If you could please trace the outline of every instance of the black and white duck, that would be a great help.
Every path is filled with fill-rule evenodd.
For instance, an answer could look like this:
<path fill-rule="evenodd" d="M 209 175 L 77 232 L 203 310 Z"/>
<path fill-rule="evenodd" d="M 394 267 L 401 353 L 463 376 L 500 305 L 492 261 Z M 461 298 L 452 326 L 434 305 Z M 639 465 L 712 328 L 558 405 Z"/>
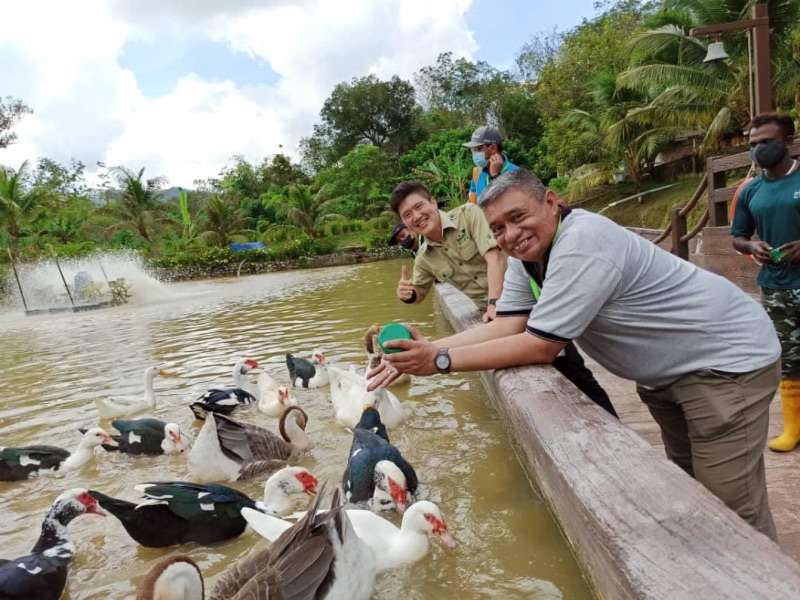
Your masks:
<path fill-rule="evenodd" d="M 312 360 L 296 357 L 291 354 L 286 354 L 286 362 L 289 373 L 292 386 L 296 387 L 311 388 L 317 388 L 326 386 L 329 382 L 329 377 L 327 369 L 326 358 L 324 354 L 321 350 L 317 349 L 312 352 Z"/>
<path fill-rule="evenodd" d="M 292 406 L 285 410 L 279 422 L 280 436 L 266 429 L 247 423 L 240 422 L 222 415 L 210 414 L 194 443 L 189 456 L 189 469 L 194 478 L 203 481 L 232 481 L 249 478 L 273 471 L 292 462 L 303 452 L 313 446 L 305 430 L 308 416 L 300 407 Z"/>
<path fill-rule="evenodd" d="M 22 600 L 59 600 L 66 585 L 69 567 L 74 555 L 75 549 L 67 529 L 68 524 L 77 517 L 86 514 L 95 514 L 104 517 L 106 513 L 98 505 L 97 501 L 85 489 L 77 488 L 60 494 L 48 511 L 42 524 L 40 535 L 30 554 L 11 560 L 0 559 L 0 598 Z"/>
<path fill-rule="evenodd" d="M 446 547 L 455 548 L 456 542 L 448 532 L 446 523 L 438 506 L 430 501 L 418 501 L 410 506 L 403 516 L 400 527 L 368 510 L 350 509 L 346 511 L 355 533 L 372 551 L 378 573 L 415 563 L 422 559 L 429 551 L 429 536 L 436 536 Z M 258 512 L 244 507 L 242 514 L 252 528 L 269 542 L 275 540 L 292 526 L 288 521 Z"/>
<path fill-rule="evenodd" d="M 367 600 L 372 597 L 376 572 L 373 551 L 355 534 L 347 513 L 343 510 L 339 489 L 333 492 L 329 509 L 321 511 L 322 491 L 300 521 L 288 527 L 269 547 L 254 550 L 231 566 L 219 576 L 212 592 L 211 600 L 245 599 L 262 600 L 285 598 L 328 600 Z M 254 512 L 244 508 L 242 512 Z"/>
<path fill-rule="evenodd" d="M 256 360 L 246 358 L 242 358 L 234 365 L 233 374 L 234 387 L 221 389 L 210 389 L 189 406 L 197 419 L 204 420 L 209 412 L 213 412 L 217 414 L 229 415 L 243 407 L 248 407 L 257 401 L 254 395 L 244 388 L 245 383 L 244 376 L 260 369 Z"/>
<path fill-rule="evenodd" d="M 347 465 L 344 474 L 342 484 L 346 500 L 351 503 L 368 502 L 372 510 L 386 510 L 394 508 L 402 516 L 409 501 L 409 495 L 415 494 L 418 484 L 417 476 L 413 468 L 403 457 L 398 449 L 389 442 L 378 412 L 375 408 L 367 407 L 363 412 L 361 420 L 353 431 L 353 437 Z"/>
<path fill-rule="evenodd" d="M 190 557 L 182 555 L 175 555 L 162 560 L 151 569 L 146 576 L 137 593 L 136 600 L 204 600 L 205 596 L 204 580 L 199 567 Z"/>
<path fill-rule="evenodd" d="M 153 418 L 144 418 L 133 420 L 113 420 L 110 425 L 120 433 L 111 436 L 115 443 L 114 445 L 104 444 L 104 448 L 109 451 L 117 450 L 123 453 L 155 455 L 177 453 L 184 452 L 187 448 L 186 440 L 182 435 L 179 425 L 175 423 L 169 423 Z"/>
<path fill-rule="evenodd" d="M 243 493 L 226 486 L 215 484 L 204 485 L 188 482 L 166 482 L 146 483 L 135 486 L 136 490 L 142 493 L 144 499 L 137 503 L 114 498 L 94 490 L 90 491 L 102 507 L 117 518 L 131 537 L 140 544 L 147 547 L 163 547 L 192 542 L 207 544 L 219 542 L 237 537 L 245 530 L 246 523 L 239 513 L 244 506 L 277 515 L 286 514 L 292 510 L 291 500 L 300 496 L 316 493 L 317 479 L 305 469 L 296 468 L 278 472 L 265 484 L 263 502 L 255 501 Z"/>
<path fill-rule="evenodd" d="M 107 398 L 95 398 L 94 401 L 101 418 L 106 419 L 125 416 L 155 408 L 156 402 L 153 383 L 156 376 L 170 376 L 171 374 L 157 366 L 152 366 L 145 369 L 143 376 L 144 386 L 144 393 L 143 397 L 122 396 Z"/>
<path fill-rule="evenodd" d="M 73 453 L 58 447 L 46 445 L 34 445 L 22 447 L 7 447 L 0 451 L 0 481 L 13 481 L 22 480 L 57 471 L 67 471 L 79 469 L 93 457 L 95 448 L 102 445 L 112 447 L 117 444 L 108 433 L 101 428 L 92 428 L 83 433 L 82 439 Z"/>

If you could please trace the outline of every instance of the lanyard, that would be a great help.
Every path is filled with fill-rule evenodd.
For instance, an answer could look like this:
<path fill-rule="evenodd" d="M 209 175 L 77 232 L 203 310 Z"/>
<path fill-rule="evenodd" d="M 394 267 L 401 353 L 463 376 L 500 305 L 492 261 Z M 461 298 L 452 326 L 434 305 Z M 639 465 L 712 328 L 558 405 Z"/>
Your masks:
<path fill-rule="evenodd" d="M 532 292 L 537 303 L 538 303 L 541 294 L 541 290 L 540 286 L 533 277 L 529 277 L 529 281 Z M 559 215 L 559 219 L 556 233 L 551 244 L 551 248 L 555 242 L 561 229 L 562 219 Z"/>

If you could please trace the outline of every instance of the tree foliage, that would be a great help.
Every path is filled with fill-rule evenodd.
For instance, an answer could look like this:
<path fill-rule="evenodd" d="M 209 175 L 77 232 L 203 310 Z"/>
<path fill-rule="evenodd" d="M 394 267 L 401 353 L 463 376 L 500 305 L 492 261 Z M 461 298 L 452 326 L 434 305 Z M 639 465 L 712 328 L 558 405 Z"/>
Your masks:
<path fill-rule="evenodd" d="M 10 96 L 4 98 L 0 97 L 0 149 L 6 148 L 17 140 L 17 134 L 12 131 L 12 128 L 25 116 L 33 113 L 32 109 L 21 101 Z"/>

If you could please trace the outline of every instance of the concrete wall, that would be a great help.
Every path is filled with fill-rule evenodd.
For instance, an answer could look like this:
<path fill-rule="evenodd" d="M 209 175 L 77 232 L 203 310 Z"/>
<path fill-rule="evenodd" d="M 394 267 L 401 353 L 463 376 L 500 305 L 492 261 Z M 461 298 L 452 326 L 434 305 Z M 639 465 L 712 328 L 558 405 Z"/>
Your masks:
<path fill-rule="evenodd" d="M 534 366 L 481 373 L 482 379 L 515 444 L 519 458 L 540 489 L 561 526 L 597 595 L 609 599 L 784 599 L 800 597 L 800 567 L 765 536 L 754 530 L 710 493 L 633 432 L 591 402 L 550 366 Z M 447 283 L 435 286 L 446 315 L 457 331 L 480 325 L 480 314 L 470 300 Z"/>

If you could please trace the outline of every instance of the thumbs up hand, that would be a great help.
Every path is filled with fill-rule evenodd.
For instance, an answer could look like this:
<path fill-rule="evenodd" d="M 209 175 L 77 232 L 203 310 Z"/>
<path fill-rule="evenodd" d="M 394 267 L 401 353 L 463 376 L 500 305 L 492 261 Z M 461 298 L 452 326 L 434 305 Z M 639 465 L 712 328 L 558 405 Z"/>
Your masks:
<path fill-rule="evenodd" d="M 397 297 L 402 301 L 407 302 L 414 297 L 415 288 L 408 274 L 408 269 L 406 265 L 403 265 L 401 269 L 401 277 L 398 283 L 397 290 Z"/>

